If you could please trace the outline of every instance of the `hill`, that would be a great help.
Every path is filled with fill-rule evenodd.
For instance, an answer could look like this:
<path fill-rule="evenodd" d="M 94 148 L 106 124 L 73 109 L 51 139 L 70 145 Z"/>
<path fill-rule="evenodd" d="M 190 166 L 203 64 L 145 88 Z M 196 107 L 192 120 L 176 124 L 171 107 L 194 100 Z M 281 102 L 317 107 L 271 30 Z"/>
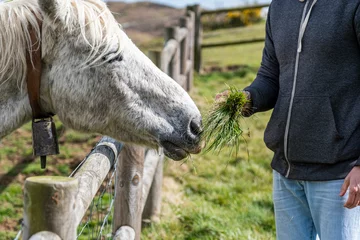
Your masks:
<path fill-rule="evenodd" d="M 108 6 L 113 13 L 116 19 L 123 27 L 125 31 L 133 41 L 138 45 L 143 45 L 151 41 L 156 37 L 162 37 L 163 35 L 164 27 L 170 26 L 178 22 L 179 17 L 183 16 L 185 12 L 185 9 L 179 9 L 164 5 L 154 3 L 146 2 L 127 3 L 123 2 L 107 2 Z"/>

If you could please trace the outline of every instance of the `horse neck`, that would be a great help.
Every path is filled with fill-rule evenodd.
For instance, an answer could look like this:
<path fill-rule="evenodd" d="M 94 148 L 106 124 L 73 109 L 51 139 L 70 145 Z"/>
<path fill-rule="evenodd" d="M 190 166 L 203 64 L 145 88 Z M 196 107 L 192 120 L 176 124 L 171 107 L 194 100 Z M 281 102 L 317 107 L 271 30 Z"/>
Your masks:
<path fill-rule="evenodd" d="M 16 80 L 10 79 L 2 83 L 0 87 L 0 139 L 7 135 L 31 119 L 31 108 L 29 104 L 28 95 L 26 91 L 24 90 L 21 91 L 17 84 Z"/>

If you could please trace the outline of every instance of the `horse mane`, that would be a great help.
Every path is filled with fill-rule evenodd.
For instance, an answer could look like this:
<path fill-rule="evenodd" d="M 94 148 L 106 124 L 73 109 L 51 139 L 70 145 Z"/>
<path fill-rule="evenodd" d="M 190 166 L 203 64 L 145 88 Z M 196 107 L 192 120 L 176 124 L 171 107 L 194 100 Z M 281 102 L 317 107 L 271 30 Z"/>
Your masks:
<path fill-rule="evenodd" d="M 26 56 L 27 52 L 30 54 L 34 51 L 29 32 L 30 26 L 35 31 L 37 40 L 44 41 L 46 32 L 51 28 L 51 23 L 43 23 L 43 32 L 42 34 L 37 20 L 48 21 L 42 14 L 37 0 L 0 0 L 0 79 L 0 86 L 8 80 L 13 78 L 17 79 L 19 89 L 23 89 L 27 70 Z M 100 0 L 70 0 L 66 10 L 66 15 L 63 28 L 66 33 L 78 35 L 78 40 L 86 43 L 91 49 L 87 59 L 82 65 L 82 67 L 96 65 L 104 64 L 103 56 L 114 51 L 113 46 L 114 39 L 118 42 L 119 46 L 114 55 L 119 54 L 123 48 L 122 44 L 120 45 L 122 37 L 121 29 L 108 8 L 105 3 Z M 54 24 L 59 16 L 54 16 L 53 22 Z"/>

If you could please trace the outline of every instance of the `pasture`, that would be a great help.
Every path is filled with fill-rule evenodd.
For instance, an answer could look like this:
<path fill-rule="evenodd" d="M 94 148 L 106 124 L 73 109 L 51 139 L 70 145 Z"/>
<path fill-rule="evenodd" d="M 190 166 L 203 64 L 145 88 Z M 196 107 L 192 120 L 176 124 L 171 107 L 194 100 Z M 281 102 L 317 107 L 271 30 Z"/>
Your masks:
<path fill-rule="evenodd" d="M 246 138 L 247 142 L 243 144 L 237 156 L 230 155 L 226 149 L 218 154 L 211 153 L 195 155 L 178 163 L 166 158 L 164 172 L 162 213 L 160 222 L 143 227 L 142 239 L 256 239 L 260 240 L 274 239 L 275 231 L 271 193 L 272 185 L 270 162 L 272 154 L 265 146 L 263 142 L 263 132 L 270 114 L 266 113 L 260 113 L 246 120 L 246 126 L 250 131 L 250 136 Z M 66 128 L 59 121 L 57 125 L 60 141 L 60 155 L 48 157 L 48 165 L 46 170 L 40 169 L 39 159 L 33 160 L 31 146 L 31 127 L 28 123 L 2 140 L 0 144 L 0 239 L 13 239 L 19 228 L 19 221 L 22 217 L 22 188 L 25 177 L 40 175 L 54 175 L 67 176 L 85 156 L 99 139 L 98 135 L 80 133 Z M 262 42 L 255 44 L 209 49 L 204 50 L 203 57 L 205 70 L 217 66 L 224 68 L 230 65 L 241 65 L 235 72 L 211 72 L 201 75 L 195 76 L 194 88 L 190 94 L 204 115 L 212 102 L 215 94 L 227 88 L 226 85 L 234 85 L 241 88 L 249 84 L 254 78 L 261 59 Z M 244 28 L 214 31 L 203 39 L 205 43 L 225 39 L 264 34 L 264 23 Z"/>

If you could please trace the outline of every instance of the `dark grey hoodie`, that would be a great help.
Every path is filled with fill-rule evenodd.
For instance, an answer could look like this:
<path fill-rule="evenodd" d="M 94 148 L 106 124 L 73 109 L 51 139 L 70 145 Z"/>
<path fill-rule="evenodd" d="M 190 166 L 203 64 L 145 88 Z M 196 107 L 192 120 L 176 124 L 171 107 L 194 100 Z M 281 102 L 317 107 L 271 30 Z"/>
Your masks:
<path fill-rule="evenodd" d="M 286 178 L 302 180 L 332 180 L 345 178 L 354 165 L 360 165 L 360 18 L 360 0 L 273 0 L 269 9 L 266 30 L 266 38 L 262 62 L 256 78 L 252 84 L 246 89 L 251 95 L 255 112 L 265 111 L 274 108 L 271 118 L 265 131 L 264 139 L 267 147 L 274 151 L 274 156 L 271 166 Z"/>

